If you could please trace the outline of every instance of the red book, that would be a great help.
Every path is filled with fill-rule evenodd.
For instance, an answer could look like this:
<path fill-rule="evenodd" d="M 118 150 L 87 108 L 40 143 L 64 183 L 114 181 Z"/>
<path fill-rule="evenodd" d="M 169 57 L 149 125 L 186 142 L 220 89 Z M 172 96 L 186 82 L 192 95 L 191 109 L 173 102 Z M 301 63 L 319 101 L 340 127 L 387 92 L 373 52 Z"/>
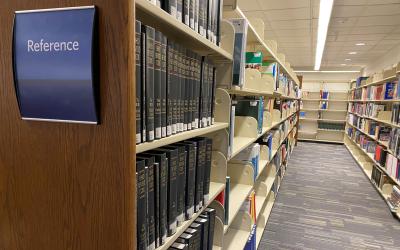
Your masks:
<path fill-rule="evenodd" d="M 220 202 L 223 207 L 225 203 L 225 190 L 224 190 L 220 192 L 215 199 L 216 201 Z"/>

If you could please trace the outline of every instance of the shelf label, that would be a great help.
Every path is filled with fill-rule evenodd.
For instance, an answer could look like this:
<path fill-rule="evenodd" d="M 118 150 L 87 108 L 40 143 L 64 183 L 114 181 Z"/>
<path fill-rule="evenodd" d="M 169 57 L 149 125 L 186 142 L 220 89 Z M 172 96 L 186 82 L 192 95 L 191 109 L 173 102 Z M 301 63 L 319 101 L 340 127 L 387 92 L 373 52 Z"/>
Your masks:
<path fill-rule="evenodd" d="M 13 51 L 14 81 L 21 117 L 25 120 L 31 120 L 65 122 L 97 124 L 98 120 L 97 104 L 98 98 L 97 68 L 98 61 L 97 56 L 97 43 L 96 10 L 94 6 L 78 7 L 55 9 L 17 11 L 14 18 Z"/>

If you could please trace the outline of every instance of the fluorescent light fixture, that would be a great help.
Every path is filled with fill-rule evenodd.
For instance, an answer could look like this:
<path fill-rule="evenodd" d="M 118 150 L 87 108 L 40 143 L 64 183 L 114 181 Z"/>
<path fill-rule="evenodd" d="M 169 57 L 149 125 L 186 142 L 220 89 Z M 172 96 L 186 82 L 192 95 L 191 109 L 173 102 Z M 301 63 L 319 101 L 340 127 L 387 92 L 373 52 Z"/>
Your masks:
<path fill-rule="evenodd" d="M 339 64 L 342 66 L 346 66 L 346 64 Z"/>
<path fill-rule="evenodd" d="M 333 5 L 334 0 L 320 0 L 319 16 L 318 23 L 318 30 L 317 45 L 316 50 L 315 61 L 314 70 L 319 70 L 320 68 L 323 54 L 326 41 L 327 33 L 331 15 L 332 11 Z"/>
<path fill-rule="evenodd" d="M 354 52 L 350 52 L 347 54 L 354 55 L 358 53 L 356 52 L 352 51 Z"/>
<path fill-rule="evenodd" d="M 364 43 L 357 43 L 354 45 L 359 46 L 364 46 L 366 44 Z"/>
<path fill-rule="evenodd" d="M 348 58 L 346 59 L 344 60 L 346 61 L 350 61 L 352 60 Z"/>
<path fill-rule="evenodd" d="M 359 70 L 330 70 L 332 71 L 327 70 L 323 71 L 325 70 L 320 71 L 314 70 L 300 70 L 298 71 L 293 71 L 296 73 L 358 73 L 361 71 Z"/>

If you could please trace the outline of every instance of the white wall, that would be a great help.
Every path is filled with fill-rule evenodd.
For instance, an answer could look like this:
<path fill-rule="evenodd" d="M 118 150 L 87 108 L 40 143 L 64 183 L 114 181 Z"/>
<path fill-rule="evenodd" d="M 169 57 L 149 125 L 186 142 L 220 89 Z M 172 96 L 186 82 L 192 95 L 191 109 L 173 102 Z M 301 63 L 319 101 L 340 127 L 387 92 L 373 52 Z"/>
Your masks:
<path fill-rule="evenodd" d="M 358 77 L 360 73 L 323 73 L 317 72 L 319 73 L 297 73 L 303 75 L 303 84 L 302 91 L 316 91 L 321 89 L 321 87 L 327 90 L 332 91 L 344 92 L 349 90 L 349 81 Z"/>
<path fill-rule="evenodd" d="M 388 53 L 381 57 L 368 64 L 363 70 L 362 75 L 365 76 L 369 76 L 377 72 L 391 68 L 394 64 L 397 64 L 400 60 L 400 42 L 399 40 L 399 45 L 390 50 Z"/>

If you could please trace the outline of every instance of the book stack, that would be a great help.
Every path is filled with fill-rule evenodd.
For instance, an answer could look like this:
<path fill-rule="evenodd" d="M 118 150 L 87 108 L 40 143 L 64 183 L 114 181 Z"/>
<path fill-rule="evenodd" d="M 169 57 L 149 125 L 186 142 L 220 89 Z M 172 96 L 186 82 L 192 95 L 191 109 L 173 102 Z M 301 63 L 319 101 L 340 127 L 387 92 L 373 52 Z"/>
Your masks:
<path fill-rule="evenodd" d="M 233 25 L 235 34 L 234 44 L 233 59 L 233 76 L 231 84 L 233 85 L 242 87 L 244 83 L 245 75 L 244 77 L 245 71 L 246 55 L 245 55 L 247 43 L 247 35 L 248 23 L 247 19 L 239 18 L 229 19 L 227 20 Z"/>
<path fill-rule="evenodd" d="M 253 175 L 254 181 L 255 181 L 258 175 L 259 171 L 260 147 L 260 144 L 256 143 L 254 143 L 249 146 L 243 150 L 237 155 L 233 158 L 232 157 L 231 162 L 235 162 L 247 164 L 251 164 L 253 168 L 254 172 L 254 177 Z"/>
<path fill-rule="evenodd" d="M 387 198 L 387 200 L 390 206 L 392 211 L 398 211 L 400 204 L 400 190 L 398 186 L 394 185 L 393 188 L 393 190 L 390 197 Z"/>
<path fill-rule="evenodd" d="M 220 45 L 220 36 L 221 34 L 220 21 L 222 18 L 222 0 L 149 0 L 150 3 L 161 8 L 179 21 L 185 24 L 215 44 Z"/>
<path fill-rule="evenodd" d="M 208 203 L 209 196 L 211 165 L 212 149 L 212 139 L 199 137 L 184 141 L 136 155 L 137 197 L 137 249 L 153 249 L 162 245 L 165 243 L 166 238 L 176 233 L 177 227 L 181 225 L 185 220 L 188 220 L 206 204 Z"/>
<path fill-rule="evenodd" d="M 206 127 L 213 124 L 214 111 L 215 79 L 216 69 L 205 57 L 200 56 L 169 39 L 160 32 L 151 27 L 142 24 L 136 20 L 136 73 L 136 143 L 149 142 L 186 131 Z"/>
<path fill-rule="evenodd" d="M 400 156 L 400 129 L 396 128 L 392 128 L 392 129 L 389 136 L 390 137 L 388 145 L 388 147 L 395 156 L 398 157 Z"/>
<path fill-rule="evenodd" d="M 392 105 L 391 122 L 394 124 L 399 124 L 400 122 L 400 105 L 399 103 L 395 103 Z"/>
<path fill-rule="evenodd" d="M 376 162 L 377 161 L 381 166 L 385 166 L 384 165 L 386 161 L 386 157 L 387 151 L 385 151 L 384 147 L 379 145 L 376 145 L 375 150 L 374 158 Z"/>
<path fill-rule="evenodd" d="M 358 77 L 356 81 L 356 87 L 360 87 L 366 84 L 366 80 L 370 77 Z"/>
<path fill-rule="evenodd" d="M 376 185 L 379 189 L 382 189 L 383 185 L 387 183 L 388 183 L 388 179 L 386 175 L 376 166 L 374 165 L 372 169 L 372 173 L 371 178 L 372 183 Z"/>
<path fill-rule="evenodd" d="M 212 208 L 206 208 L 204 212 L 185 230 L 170 247 L 169 249 L 174 250 L 192 250 L 190 249 L 199 250 L 212 250 L 213 246 L 214 236 L 214 228 L 216 216 L 216 210 Z"/>
<path fill-rule="evenodd" d="M 400 173 L 399 169 L 400 165 L 400 162 L 397 157 L 389 153 L 388 152 L 386 159 L 385 166 L 388 174 L 396 180 L 400 180 Z M 382 165 L 383 167 L 383 164 Z"/>

